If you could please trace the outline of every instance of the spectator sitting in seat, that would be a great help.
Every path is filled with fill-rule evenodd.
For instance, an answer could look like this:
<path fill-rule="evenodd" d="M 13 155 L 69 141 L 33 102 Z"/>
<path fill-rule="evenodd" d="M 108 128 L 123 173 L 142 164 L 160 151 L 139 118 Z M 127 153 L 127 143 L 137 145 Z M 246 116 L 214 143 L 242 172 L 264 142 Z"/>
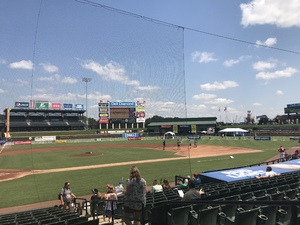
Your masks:
<path fill-rule="evenodd" d="M 266 172 L 264 176 L 256 176 L 257 179 L 266 178 L 277 176 L 280 176 L 280 174 L 275 173 L 277 172 L 272 171 L 272 167 L 269 166 L 266 168 Z"/>
<path fill-rule="evenodd" d="M 185 193 L 182 199 L 182 201 L 187 201 L 200 199 L 202 194 L 206 194 L 205 193 L 201 188 L 199 192 L 195 187 L 196 187 L 195 182 L 194 180 L 189 180 L 188 182 L 188 186 L 189 190 Z"/>
<path fill-rule="evenodd" d="M 171 187 L 168 180 L 166 179 L 164 179 L 162 184 L 163 190 L 170 190 L 171 188 Z"/>
<path fill-rule="evenodd" d="M 200 184 L 201 182 L 200 176 L 199 173 L 195 172 L 194 171 L 193 175 L 195 183 L 196 184 Z"/>
<path fill-rule="evenodd" d="M 298 148 L 296 151 L 295 149 L 294 155 L 293 153 L 291 157 L 292 161 L 294 159 L 299 159 L 300 157 Z"/>
<path fill-rule="evenodd" d="M 187 179 L 184 179 L 184 183 L 182 183 L 180 187 L 183 188 L 184 188 L 188 187 L 188 183 L 189 179 L 185 178 Z"/>
<path fill-rule="evenodd" d="M 154 180 L 153 183 L 152 189 L 152 193 L 160 192 L 164 191 L 163 190 L 162 184 L 161 186 L 157 180 Z"/>

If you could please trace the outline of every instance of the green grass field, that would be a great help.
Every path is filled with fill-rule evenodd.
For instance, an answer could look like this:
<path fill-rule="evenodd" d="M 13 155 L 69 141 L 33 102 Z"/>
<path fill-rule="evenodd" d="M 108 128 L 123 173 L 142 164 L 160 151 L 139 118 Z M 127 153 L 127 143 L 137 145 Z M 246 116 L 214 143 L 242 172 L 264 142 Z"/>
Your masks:
<path fill-rule="evenodd" d="M 172 152 L 141 148 L 133 148 L 125 145 L 136 143 L 138 144 L 145 143 L 152 143 L 156 144 L 158 148 L 162 146 L 162 140 L 122 141 L 115 142 L 102 140 L 101 142 L 63 143 L 58 143 L 39 145 L 34 145 L 14 146 L 10 149 L 3 150 L 8 151 L 16 149 L 26 149 L 30 154 L 8 155 L 0 155 L 0 169 L 41 170 L 60 168 L 66 168 L 90 165 L 97 165 L 111 163 L 116 163 L 154 159 L 178 157 Z M 58 192 L 63 185 L 65 181 L 70 181 L 74 193 L 78 196 L 91 195 L 91 188 L 97 187 L 101 192 L 105 192 L 105 185 L 108 183 L 116 185 L 122 178 L 127 179 L 129 171 L 130 165 L 119 165 L 110 167 L 71 171 L 67 169 L 63 172 L 43 174 L 34 174 L 13 180 L 0 182 L 1 188 L 1 195 L 0 208 L 22 205 L 52 200 L 56 200 Z M 272 141 L 257 141 L 244 139 L 240 140 L 233 138 L 220 139 L 216 138 L 210 139 L 205 137 L 198 141 L 198 145 L 230 146 L 263 150 L 261 153 L 241 154 L 235 156 L 234 160 L 231 160 L 227 157 L 222 156 L 203 158 L 195 158 L 172 161 L 150 163 L 136 164 L 149 185 L 151 185 L 153 180 L 166 178 L 173 182 L 175 175 L 187 176 L 196 171 L 200 172 L 204 171 L 229 168 L 234 167 L 252 164 L 265 161 L 278 154 L 277 149 L 279 145 L 283 145 L 287 148 L 299 145 L 297 142 L 290 141 L 286 138 L 277 138 Z M 83 146 L 73 150 L 60 151 L 34 152 L 35 148 L 66 148 L 73 146 Z M 84 153 L 89 145 L 94 147 L 87 150 L 100 155 L 89 157 L 70 157 L 70 155 Z M 183 140 L 182 148 L 187 148 L 188 140 Z M 175 144 L 176 140 L 168 140 L 168 144 Z"/>

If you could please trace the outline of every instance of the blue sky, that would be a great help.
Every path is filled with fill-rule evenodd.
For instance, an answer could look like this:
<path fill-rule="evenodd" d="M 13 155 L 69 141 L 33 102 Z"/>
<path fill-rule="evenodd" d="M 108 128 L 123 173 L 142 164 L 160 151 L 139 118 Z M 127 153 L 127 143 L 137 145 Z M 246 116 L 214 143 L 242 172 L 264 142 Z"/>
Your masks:
<path fill-rule="evenodd" d="M 0 110 L 14 106 L 15 101 L 47 100 L 53 103 L 85 103 L 85 85 L 82 81 L 82 77 L 93 78 L 88 84 L 88 106 L 89 116 L 97 118 L 98 113 L 97 104 L 99 100 L 122 101 L 146 100 L 146 117 L 157 115 L 168 117 L 199 117 L 214 116 L 225 122 L 243 122 L 249 109 L 253 117 L 266 114 L 270 119 L 282 114 L 287 104 L 300 102 L 297 92 L 299 84 L 300 32 L 300 2 L 291 0 L 215 1 L 208 0 L 198 1 L 178 1 L 96 0 L 88 2 L 82 1 L 42 1 L 38 0 L 24 1 L 0 1 L 0 98 Z M 102 6 L 108 6 L 141 16 L 126 15 Z M 250 43 L 268 46 L 272 48 L 256 46 Z M 158 20 L 167 23 L 159 25 Z"/>

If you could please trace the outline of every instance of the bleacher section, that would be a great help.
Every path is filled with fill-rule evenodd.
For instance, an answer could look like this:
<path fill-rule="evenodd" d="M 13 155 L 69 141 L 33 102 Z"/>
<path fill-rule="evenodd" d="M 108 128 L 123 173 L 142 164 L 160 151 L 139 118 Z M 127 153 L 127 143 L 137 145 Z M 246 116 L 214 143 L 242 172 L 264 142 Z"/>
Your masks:
<path fill-rule="evenodd" d="M 61 110 L 39 109 L 11 109 L 9 113 L 10 113 L 10 132 L 21 131 L 42 131 L 65 130 L 84 130 L 85 124 L 82 120 L 83 113 L 86 111 L 82 110 Z"/>
<path fill-rule="evenodd" d="M 49 207 L 45 208 L 34 210 L 10 214 L 0 215 L 0 225 L 44 225 L 48 224 L 57 225 L 86 224 L 92 224 L 88 222 L 88 216 L 82 216 L 77 213 L 62 210 L 58 207 Z M 93 224 L 99 224 L 99 220 L 94 220 Z"/>
<path fill-rule="evenodd" d="M 189 189 L 180 185 L 173 187 L 169 190 L 154 193 L 148 192 L 146 196 L 147 200 L 142 212 L 141 224 L 162 225 L 267 225 L 300 225 L 300 170 L 296 170 L 294 165 L 300 163 L 297 159 L 289 162 L 282 162 L 271 166 L 277 169 L 282 169 L 284 172 L 279 176 L 261 179 L 258 179 L 248 176 L 234 180 L 222 178 L 217 174 L 216 182 L 213 181 L 199 184 L 195 188 L 205 190 L 205 194 L 203 194 L 201 199 L 187 202 L 182 201 L 178 189 L 185 193 Z M 95 223 L 105 224 L 107 220 L 104 208 L 105 202 L 102 198 L 90 205 L 85 199 L 78 208 L 85 209 L 75 213 L 67 213 L 56 207 L 4 215 L 0 215 L 0 225 L 5 224 L 48 224 L 51 220 L 51 224 L 82 224 L 74 222 L 76 220 L 89 220 Z M 117 209 L 113 215 L 113 221 L 121 222 L 124 217 L 124 204 L 127 199 L 120 198 L 117 202 Z M 233 174 L 226 172 L 221 176 Z M 213 175 L 209 171 L 206 175 Z M 256 167 L 250 167 L 256 170 Z M 249 170 L 246 166 L 244 169 Z"/>

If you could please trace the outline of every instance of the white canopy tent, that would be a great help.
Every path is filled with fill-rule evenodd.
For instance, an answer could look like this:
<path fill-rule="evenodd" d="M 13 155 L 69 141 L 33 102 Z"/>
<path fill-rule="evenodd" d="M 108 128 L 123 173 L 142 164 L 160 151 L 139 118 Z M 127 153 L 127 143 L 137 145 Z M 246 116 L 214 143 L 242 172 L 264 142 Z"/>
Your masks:
<path fill-rule="evenodd" d="M 219 131 L 219 133 L 220 133 L 223 134 L 221 133 L 231 136 L 242 136 L 246 135 L 249 131 L 244 129 L 238 128 L 226 128 Z"/>
<path fill-rule="evenodd" d="M 174 132 L 170 131 L 169 131 L 164 134 L 164 138 L 165 140 L 166 136 L 171 135 L 172 139 L 174 139 L 176 135 L 175 134 Z"/>

